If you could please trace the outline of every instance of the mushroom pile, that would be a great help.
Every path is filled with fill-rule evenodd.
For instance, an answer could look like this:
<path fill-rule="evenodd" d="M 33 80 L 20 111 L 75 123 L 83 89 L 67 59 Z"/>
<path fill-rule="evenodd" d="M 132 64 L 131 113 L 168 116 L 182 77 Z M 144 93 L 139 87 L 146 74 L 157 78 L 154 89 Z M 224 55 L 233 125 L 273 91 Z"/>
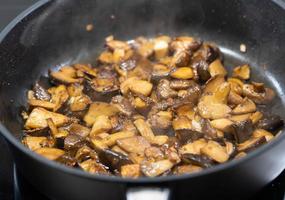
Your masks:
<path fill-rule="evenodd" d="M 93 65 L 79 63 L 61 67 L 58 71 L 50 71 L 49 77 L 43 77 L 37 81 L 32 89 L 28 91 L 27 98 L 29 106 L 22 114 L 25 123 L 23 128 L 24 134 L 22 141 L 24 145 L 36 153 L 46 158 L 72 167 L 76 167 L 93 174 L 112 175 L 135 178 L 143 176 L 150 177 L 194 173 L 213 166 L 246 156 L 251 151 L 273 139 L 283 126 L 283 120 L 278 116 L 263 109 L 275 98 L 275 92 L 263 83 L 250 81 L 251 70 L 248 64 L 233 67 L 232 72 L 227 71 L 223 64 L 223 59 L 218 47 L 211 43 L 205 42 L 186 36 L 172 38 L 168 36 L 160 36 L 153 38 L 140 37 L 127 42 L 116 40 L 111 36 L 106 38 L 105 50 L 98 56 L 97 62 Z"/>

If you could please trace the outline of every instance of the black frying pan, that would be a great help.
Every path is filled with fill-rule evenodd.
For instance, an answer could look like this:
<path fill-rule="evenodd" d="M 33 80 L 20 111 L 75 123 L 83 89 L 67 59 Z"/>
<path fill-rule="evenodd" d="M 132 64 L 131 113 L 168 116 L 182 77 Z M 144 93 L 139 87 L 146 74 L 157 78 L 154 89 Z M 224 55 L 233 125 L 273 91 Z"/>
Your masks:
<path fill-rule="evenodd" d="M 92 175 L 76 169 L 72 169 L 47 160 L 33 153 L 22 145 L 19 140 L 21 136 L 22 122 L 19 114 L 22 107 L 26 105 L 26 92 L 41 74 L 46 74 L 49 68 L 57 67 L 63 64 L 81 61 L 95 61 L 96 53 L 102 49 L 105 36 L 112 34 L 117 38 L 125 40 L 134 38 L 140 35 L 151 36 L 161 33 L 172 35 L 192 35 L 205 40 L 213 41 L 220 45 L 225 55 L 226 66 L 231 67 L 238 64 L 248 62 L 253 68 L 253 79 L 265 82 L 275 89 L 279 96 L 275 101 L 272 107 L 273 112 L 285 118 L 285 101 L 284 97 L 285 85 L 284 75 L 285 71 L 285 3 L 281 0 L 178 0 L 74 0 L 57 0 L 51 1 L 45 0 L 39 2 L 16 18 L 0 35 L 0 130 L 9 143 L 18 168 L 33 185 L 50 197 L 58 199 L 124 199 L 127 191 L 129 197 L 144 190 L 155 192 L 158 187 L 163 189 L 157 194 L 167 196 L 169 191 L 178 199 L 203 199 L 207 198 L 216 199 L 239 199 L 248 197 L 278 176 L 285 167 L 285 134 L 281 134 L 277 139 L 253 152 L 247 157 L 224 164 L 193 174 L 180 176 L 168 177 L 129 179 Z M 247 47 L 247 53 L 239 53 L 240 43 L 245 43 Z M 88 23 L 94 23 L 94 29 L 91 33 L 84 30 Z M 136 190 L 139 186 L 143 190 Z"/>

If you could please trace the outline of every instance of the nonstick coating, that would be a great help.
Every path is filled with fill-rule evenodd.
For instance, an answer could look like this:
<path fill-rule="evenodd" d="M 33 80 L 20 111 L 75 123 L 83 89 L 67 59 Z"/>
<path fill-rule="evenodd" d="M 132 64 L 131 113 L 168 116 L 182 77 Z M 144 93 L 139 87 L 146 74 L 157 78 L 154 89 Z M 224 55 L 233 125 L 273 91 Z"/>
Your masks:
<path fill-rule="evenodd" d="M 225 64 L 229 68 L 242 63 L 251 63 L 253 79 L 269 84 L 278 93 L 278 97 L 272 105 L 272 112 L 280 115 L 285 119 L 284 99 L 285 83 L 283 76 L 285 69 L 285 10 L 285 4 L 280 0 L 271 1 L 267 0 L 175 0 L 91 0 L 57 0 L 51 1 L 45 0 L 38 3 L 13 21 L 0 35 L 0 111 L 1 131 L 11 146 L 18 168 L 33 185 L 49 196 L 58 199 L 124 199 L 126 190 L 130 187 L 144 186 L 163 187 L 169 187 L 177 199 L 194 199 L 215 198 L 239 199 L 243 197 L 248 197 L 278 176 L 285 167 L 285 156 L 284 152 L 285 138 L 284 133 L 274 141 L 262 147 L 245 158 L 227 163 L 202 172 L 190 175 L 171 177 L 162 177 L 151 179 L 142 178 L 135 180 L 91 175 L 75 169 L 71 169 L 46 160 L 40 157 L 23 147 L 19 141 L 21 137 L 23 124 L 20 114 L 21 109 L 26 106 L 26 92 L 42 74 L 47 74 L 49 69 L 76 62 L 94 62 L 97 54 L 102 50 L 105 36 L 113 35 L 119 39 L 126 40 L 141 36 L 154 36 L 160 33 L 173 36 L 180 35 L 189 35 L 214 42 L 220 46 L 225 55 Z M 247 53 L 239 53 L 239 47 L 242 42 L 247 45 Z M 88 33 L 85 28 L 90 23 L 94 24 L 94 30 Z"/>

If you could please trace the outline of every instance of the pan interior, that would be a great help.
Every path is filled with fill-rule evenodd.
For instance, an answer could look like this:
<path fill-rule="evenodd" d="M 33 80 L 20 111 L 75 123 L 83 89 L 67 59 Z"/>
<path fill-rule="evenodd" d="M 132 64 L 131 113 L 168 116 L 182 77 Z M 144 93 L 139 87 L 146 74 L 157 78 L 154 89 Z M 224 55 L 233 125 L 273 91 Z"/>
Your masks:
<path fill-rule="evenodd" d="M 252 80 L 263 82 L 274 88 L 278 95 L 271 107 L 272 112 L 285 118 L 284 100 L 285 80 L 282 76 L 284 72 L 285 60 L 283 56 L 285 52 L 285 21 L 279 20 L 285 17 L 284 10 L 271 2 L 264 0 L 258 1 L 230 1 L 222 0 L 218 2 L 213 0 L 174 1 L 168 0 L 162 2 L 158 0 L 152 1 L 145 0 L 120 2 L 111 0 L 101 1 L 93 1 L 83 0 L 79 2 L 74 0 L 50 2 L 38 9 L 19 23 L 3 40 L 0 46 L 0 78 L 1 82 L 0 89 L 0 120 L 17 138 L 21 138 L 23 122 L 20 115 L 21 111 L 26 105 L 26 92 L 42 74 L 47 74 L 49 69 L 57 68 L 63 65 L 79 62 L 94 62 L 98 53 L 102 50 L 105 36 L 114 35 L 117 39 L 128 40 L 140 36 L 151 37 L 160 34 L 175 36 L 182 35 L 188 35 L 216 43 L 221 49 L 225 56 L 225 65 L 231 71 L 232 67 L 249 62 L 252 69 Z M 247 53 L 238 52 L 241 42 L 247 45 Z M 86 31 L 86 24 L 94 24 L 94 30 L 90 32 Z M 264 5 L 256 8 L 257 4 Z M 255 12 L 251 12 L 254 8 Z"/>

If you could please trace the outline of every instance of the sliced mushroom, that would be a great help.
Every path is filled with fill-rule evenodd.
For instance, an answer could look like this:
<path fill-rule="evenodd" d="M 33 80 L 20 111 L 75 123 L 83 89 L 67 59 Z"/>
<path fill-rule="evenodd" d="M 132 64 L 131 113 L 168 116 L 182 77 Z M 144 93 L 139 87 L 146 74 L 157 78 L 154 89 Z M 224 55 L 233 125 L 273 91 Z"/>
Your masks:
<path fill-rule="evenodd" d="M 178 175 L 189 174 L 201 171 L 204 168 L 199 167 L 201 166 L 193 165 L 181 165 L 183 166 L 179 166 L 175 169 L 174 174 Z"/>
<path fill-rule="evenodd" d="M 171 48 L 176 51 L 187 50 L 195 51 L 196 50 L 200 47 L 202 43 L 200 41 L 196 40 L 192 37 L 184 36 L 179 36 L 181 37 L 176 37 L 171 43 Z"/>
<path fill-rule="evenodd" d="M 209 69 L 208 69 L 211 76 L 212 77 L 217 76 L 215 75 L 219 75 L 226 76 L 227 75 L 227 71 L 226 70 L 221 62 L 221 60 L 220 59 L 216 59 L 216 60 L 212 62 L 209 66 Z"/>
<path fill-rule="evenodd" d="M 260 112 L 258 111 L 256 112 L 252 114 L 251 114 L 249 118 L 251 119 L 253 124 L 256 124 L 261 118 L 262 120 L 263 114 Z"/>
<path fill-rule="evenodd" d="M 119 146 L 124 150 L 130 153 L 137 153 L 142 155 L 144 152 L 146 148 L 150 147 L 150 143 L 143 137 L 139 136 L 134 136 L 132 137 L 131 137 L 120 139 L 116 141 Z"/>
<path fill-rule="evenodd" d="M 245 98 L 242 103 L 238 105 L 233 109 L 232 113 L 235 114 L 244 114 L 254 112 L 256 111 L 256 107 L 255 103 L 251 100 L 247 98 Z"/>
<path fill-rule="evenodd" d="M 155 57 L 158 61 L 161 57 L 162 58 L 168 55 L 169 49 L 169 44 L 171 40 L 171 38 L 167 36 L 160 36 L 154 39 L 154 47 L 153 47 L 155 55 Z"/>
<path fill-rule="evenodd" d="M 113 53 L 112 53 L 108 51 L 104 51 L 99 55 L 98 60 L 99 62 L 103 64 L 112 64 L 113 62 Z"/>
<path fill-rule="evenodd" d="M 90 135 L 92 137 L 96 136 L 95 135 L 99 133 L 106 132 L 112 129 L 112 125 L 108 116 L 104 115 L 99 115 L 101 116 L 96 117 L 91 130 Z"/>
<path fill-rule="evenodd" d="M 213 166 L 215 164 L 213 160 L 204 155 L 192 154 L 186 153 L 188 154 L 183 154 L 182 157 L 183 162 L 188 163 L 186 164 L 191 164 L 199 166 L 204 168 L 208 168 Z"/>
<path fill-rule="evenodd" d="M 88 126 L 92 126 L 98 116 L 102 115 L 109 116 L 107 117 L 114 115 L 120 111 L 113 105 L 103 102 L 95 102 L 91 104 L 87 113 L 84 117 L 84 120 Z"/>
<path fill-rule="evenodd" d="M 96 69 L 91 67 L 91 65 L 77 64 L 76 65 L 75 63 L 74 68 L 80 71 L 93 77 L 96 77 L 97 74 Z"/>
<path fill-rule="evenodd" d="M 253 101 L 258 104 L 266 104 L 270 102 L 274 99 L 275 95 L 275 93 L 272 89 L 268 88 L 264 88 L 264 92 L 258 92 L 255 86 L 251 84 L 244 84 L 243 87 L 243 95 L 244 95 Z"/>
<path fill-rule="evenodd" d="M 44 147 L 52 147 L 52 145 L 49 141 L 47 137 L 40 137 L 26 136 L 22 141 L 24 145 L 28 147 L 30 150 L 35 151 L 37 149 Z"/>
<path fill-rule="evenodd" d="M 141 166 L 141 170 L 144 174 L 145 175 L 149 177 L 155 177 L 160 175 L 168 170 L 170 170 L 174 165 L 170 160 L 166 159 L 164 160 L 162 160 L 154 162 L 148 162 L 150 161 L 143 162 Z"/>
<path fill-rule="evenodd" d="M 251 138 L 247 140 L 240 144 L 238 144 L 238 151 L 243 151 L 247 152 L 252 150 L 256 148 L 265 143 L 266 143 L 266 139 L 263 135 L 263 137 L 253 138 Z"/>
<path fill-rule="evenodd" d="M 194 141 L 199 139 L 203 137 L 204 135 L 205 134 L 197 131 L 196 131 L 188 129 L 183 129 L 175 131 L 175 134 L 181 144 L 186 144 L 186 143 Z"/>
<path fill-rule="evenodd" d="M 50 76 L 57 81 L 58 81 L 65 84 L 76 83 L 81 83 L 82 81 L 82 79 L 80 78 L 76 78 L 76 71 L 73 67 L 67 66 L 63 66 L 65 67 L 61 67 L 59 71 L 54 71 L 50 73 Z"/>
<path fill-rule="evenodd" d="M 248 80 L 250 77 L 250 69 L 249 65 L 246 64 L 246 65 L 239 66 L 234 68 L 233 73 L 233 77 L 239 78 L 243 80 Z"/>
<path fill-rule="evenodd" d="M 176 67 L 184 67 L 188 65 L 190 61 L 190 57 L 191 55 L 189 51 L 185 50 L 178 50 L 180 51 L 176 51 L 173 56 L 171 62 L 171 66 Z"/>
<path fill-rule="evenodd" d="M 90 131 L 90 129 L 82 125 L 76 123 L 72 123 L 69 129 L 69 133 L 72 134 L 76 134 L 84 138 L 85 138 L 89 135 Z"/>
<path fill-rule="evenodd" d="M 152 41 L 145 41 L 144 43 L 140 45 L 138 49 L 138 53 L 142 56 L 147 58 L 151 56 L 152 56 L 152 55 L 154 51 L 154 45 Z"/>
<path fill-rule="evenodd" d="M 34 95 L 36 99 L 44 101 L 49 101 L 51 99 L 51 95 L 48 93 L 47 89 L 43 87 L 40 83 L 41 83 L 40 80 L 34 85 L 33 89 Z"/>
<path fill-rule="evenodd" d="M 135 82 L 134 80 L 130 86 L 129 85 L 130 90 L 136 94 L 140 95 L 149 96 L 151 93 L 153 85 L 150 82 L 142 80 L 135 80 Z"/>
<path fill-rule="evenodd" d="M 141 175 L 140 170 L 140 165 L 138 164 L 130 164 L 128 165 L 123 165 L 121 168 L 121 176 L 124 177 L 133 178 L 137 178 Z"/>
<path fill-rule="evenodd" d="M 31 129 L 44 128 L 48 126 L 46 119 L 47 121 L 50 117 L 56 126 L 61 126 L 69 122 L 70 120 L 69 118 L 61 114 L 56 113 L 48 111 L 42 108 L 34 108 L 30 114 L 25 124 L 25 128 L 27 129 Z"/>
<path fill-rule="evenodd" d="M 235 139 L 238 143 L 241 143 L 245 141 L 251 137 L 253 132 L 253 125 L 251 121 L 252 120 L 244 120 L 246 121 L 237 122 L 231 125 L 230 130 L 230 132 L 234 135 Z"/>
<path fill-rule="evenodd" d="M 160 80 L 157 86 L 157 90 L 156 91 L 158 98 L 163 99 L 165 99 L 177 96 L 177 92 L 174 90 L 170 88 L 170 81 L 166 80 L 167 79 L 163 79 L 161 80 Z"/>
<path fill-rule="evenodd" d="M 152 142 L 154 138 L 154 135 L 152 130 L 150 126 L 147 122 L 142 119 L 138 119 L 134 121 L 134 123 L 140 134 L 146 139 L 150 142 Z"/>
<path fill-rule="evenodd" d="M 65 85 L 60 85 L 56 87 L 49 88 L 48 91 L 52 96 L 51 101 L 52 102 L 55 104 L 55 108 L 54 106 L 53 111 L 56 111 L 68 100 L 69 96 L 67 89 Z"/>
<path fill-rule="evenodd" d="M 162 160 L 164 157 L 164 153 L 157 147 L 152 147 L 154 146 L 146 148 L 144 152 L 145 156 L 149 159 Z"/>
<path fill-rule="evenodd" d="M 192 127 L 191 121 L 186 117 L 184 116 L 180 116 L 182 117 L 179 117 L 173 120 L 172 125 L 174 130 L 176 131 L 178 130 L 191 129 Z"/>
<path fill-rule="evenodd" d="M 276 115 L 267 115 L 265 116 L 257 122 L 256 126 L 261 129 L 264 129 L 268 131 L 274 131 L 276 130 L 284 125 L 284 121 L 282 120 L 280 116 Z"/>
<path fill-rule="evenodd" d="M 65 152 L 63 150 L 55 148 L 43 147 L 44 148 L 39 148 L 35 150 L 35 154 L 36 153 L 50 160 L 55 160 L 59 158 L 60 156 L 64 155 Z"/>
<path fill-rule="evenodd" d="M 70 134 L 64 139 L 64 148 L 67 150 L 75 149 L 79 149 L 81 147 L 85 144 L 84 138 L 80 137 L 82 136 Z"/>
<path fill-rule="evenodd" d="M 53 110 L 56 106 L 56 104 L 51 102 L 42 100 L 34 99 L 29 99 L 28 102 L 30 106 L 35 107 L 41 107 L 49 110 Z"/>
<path fill-rule="evenodd" d="M 243 102 L 243 98 L 239 95 L 236 93 L 232 91 L 230 91 L 228 98 L 228 103 L 232 105 L 236 105 L 244 103 Z"/>
<path fill-rule="evenodd" d="M 201 154 L 201 150 L 205 145 L 206 147 L 207 143 L 205 139 L 200 139 L 195 141 L 182 146 L 179 150 L 179 153 L 182 154 Z"/>
<path fill-rule="evenodd" d="M 126 156 L 120 153 L 112 151 L 108 149 L 101 150 L 98 154 L 100 161 L 101 162 L 105 165 L 110 167 L 111 169 L 116 170 L 114 169 L 119 169 L 124 165 L 133 164 L 131 160 Z"/>
<path fill-rule="evenodd" d="M 103 144 L 107 145 L 108 146 L 113 146 L 116 142 L 117 140 L 125 138 L 131 137 L 135 135 L 133 132 L 126 131 L 123 131 L 119 132 L 111 134 L 105 138 L 102 139 Z"/>
<path fill-rule="evenodd" d="M 230 117 L 229 118 L 231 121 L 238 122 L 244 121 L 248 119 L 250 119 L 252 114 L 250 113 L 246 113 L 248 114 L 234 115 L 233 115 Z"/>
<path fill-rule="evenodd" d="M 168 66 L 161 64 L 157 64 L 153 65 L 152 77 L 153 76 L 155 80 L 160 78 L 165 77 L 169 75 L 171 70 Z"/>
<path fill-rule="evenodd" d="M 99 163 L 92 159 L 89 159 L 85 161 L 79 164 L 79 165 L 83 170 L 88 172 L 94 174 L 109 175 L 109 173 L 106 168 L 105 166 L 100 163 Z"/>
<path fill-rule="evenodd" d="M 212 126 L 213 127 L 217 129 L 223 131 L 225 131 L 234 123 L 230 120 L 225 118 L 221 118 L 221 119 L 212 120 L 210 123 Z"/>
<path fill-rule="evenodd" d="M 193 78 L 194 74 L 193 75 L 193 70 L 189 67 L 181 67 L 176 69 L 172 72 L 171 72 L 170 76 L 174 78 L 179 79 L 185 80 Z"/>
<path fill-rule="evenodd" d="M 209 142 L 205 146 L 201 148 L 201 153 L 205 154 L 206 155 L 216 161 L 220 163 L 224 163 L 225 162 L 229 159 L 229 155 L 227 153 L 226 149 L 218 143 L 214 141 L 207 141 Z"/>
<path fill-rule="evenodd" d="M 122 154 L 126 156 L 128 156 L 128 153 L 121 148 L 117 145 L 114 145 L 111 150 L 115 152 L 121 153 Z"/>
<path fill-rule="evenodd" d="M 263 129 L 256 129 L 253 133 L 253 137 L 258 138 L 262 137 L 264 136 L 267 142 L 273 139 L 274 138 L 273 134 Z"/>
<path fill-rule="evenodd" d="M 167 143 L 169 139 L 169 137 L 165 135 L 159 135 L 155 136 L 152 140 L 151 143 L 155 145 L 161 146 Z"/>
<path fill-rule="evenodd" d="M 210 79 L 206 82 L 206 85 L 203 91 L 204 94 L 208 93 L 212 93 L 225 82 L 225 79 L 223 75 L 219 75 L 215 76 Z"/>
<path fill-rule="evenodd" d="M 159 111 L 158 113 L 150 115 L 148 120 L 154 132 L 167 132 L 167 129 L 169 129 L 172 123 L 172 121 L 173 115 L 171 111 Z"/>

